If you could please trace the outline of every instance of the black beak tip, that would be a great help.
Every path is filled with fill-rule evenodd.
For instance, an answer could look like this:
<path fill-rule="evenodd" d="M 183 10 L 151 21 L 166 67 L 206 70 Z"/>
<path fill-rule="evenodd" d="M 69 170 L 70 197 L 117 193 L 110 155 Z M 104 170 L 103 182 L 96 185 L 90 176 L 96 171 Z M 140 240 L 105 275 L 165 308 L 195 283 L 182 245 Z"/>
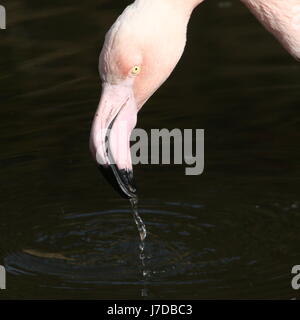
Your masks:
<path fill-rule="evenodd" d="M 130 199 L 138 197 L 137 196 L 137 190 L 132 170 L 120 169 L 115 165 L 113 164 L 114 165 L 103 166 L 99 165 L 98 167 L 100 171 L 105 178 L 112 186 L 118 194 L 122 197 L 126 199 Z"/>

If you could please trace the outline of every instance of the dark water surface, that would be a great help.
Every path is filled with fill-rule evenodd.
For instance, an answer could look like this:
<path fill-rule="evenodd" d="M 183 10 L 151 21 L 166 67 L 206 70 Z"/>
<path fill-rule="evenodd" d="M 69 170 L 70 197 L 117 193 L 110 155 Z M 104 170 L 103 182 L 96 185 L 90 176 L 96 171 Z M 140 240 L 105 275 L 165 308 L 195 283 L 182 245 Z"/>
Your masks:
<path fill-rule="evenodd" d="M 0 30 L 0 77 L 1 127 L 0 174 L 1 178 L 0 245 L 0 263 L 7 268 L 7 290 L 0 291 L 0 298 L 176 298 L 279 298 L 288 299 L 299 297 L 299 293 L 290 287 L 292 265 L 300 264 L 299 130 L 300 68 L 238 1 L 206 1 L 194 14 L 190 24 L 187 49 L 182 60 L 170 79 L 146 105 L 139 115 L 138 128 L 205 128 L 205 172 L 200 176 L 184 176 L 184 166 L 135 166 L 135 175 L 139 186 L 140 212 L 147 226 L 146 253 L 148 277 L 143 278 L 139 256 L 139 238 L 128 202 L 119 198 L 99 174 L 90 156 L 88 148 L 89 131 L 100 93 L 97 61 L 105 32 L 128 1 L 89 0 L 85 1 L 31 1 L 11 0 L 1 2 L 7 9 L 7 30 Z"/>

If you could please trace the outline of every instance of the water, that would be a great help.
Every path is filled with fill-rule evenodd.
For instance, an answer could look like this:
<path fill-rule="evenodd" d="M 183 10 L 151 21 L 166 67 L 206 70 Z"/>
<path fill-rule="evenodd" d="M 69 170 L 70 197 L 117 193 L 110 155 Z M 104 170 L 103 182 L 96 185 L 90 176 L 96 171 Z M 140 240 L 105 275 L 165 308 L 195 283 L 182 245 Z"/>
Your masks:
<path fill-rule="evenodd" d="M 147 275 L 147 271 L 145 270 L 146 266 L 145 261 L 145 255 L 144 250 L 145 252 L 145 241 L 147 234 L 146 226 L 138 212 L 138 199 L 139 198 L 135 197 L 130 199 L 131 208 L 132 208 L 133 217 L 139 233 L 140 239 L 140 243 L 139 247 L 140 251 L 140 258 L 143 270 L 142 271 L 143 276 L 146 277 Z"/>
<path fill-rule="evenodd" d="M 188 45 L 183 58 L 171 78 L 149 101 L 139 114 L 138 128 L 205 128 L 205 170 L 202 176 L 184 176 L 185 166 L 135 166 L 134 171 L 139 191 L 139 213 L 147 227 L 147 236 L 144 240 L 144 268 L 140 258 L 142 241 L 133 222 L 130 204 L 119 197 L 99 174 L 88 151 L 89 131 L 100 93 L 97 59 L 105 32 L 124 6 L 124 1 L 99 1 L 46 2 L 11 0 L 6 4 L 8 25 L 6 31 L 0 30 L 0 89 L 1 137 L 0 164 L 1 187 L 0 200 L 0 263 L 7 268 L 7 290 L 0 293 L 0 298 L 84 298 L 155 299 L 168 298 L 206 299 L 227 298 L 286 299 L 299 298 L 299 293 L 291 288 L 291 270 L 293 265 L 300 264 L 299 243 L 300 209 L 299 188 L 299 110 L 300 92 L 299 67 L 263 29 L 239 2 L 224 6 L 219 1 L 207 1 L 194 14 L 189 27 Z"/>
<path fill-rule="evenodd" d="M 142 277 L 143 275 L 142 281 L 145 281 L 150 276 L 150 272 L 151 271 L 147 270 L 147 266 L 146 259 L 147 257 L 145 253 L 145 241 L 147 234 L 147 232 L 145 224 L 138 212 L 138 197 L 134 197 L 130 199 L 130 200 L 133 216 L 135 222 L 139 233 L 140 238 L 140 242 L 139 246 L 140 252 L 139 256 L 140 258 L 142 270 Z M 146 285 L 141 291 L 141 296 L 144 297 L 148 296 L 148 291 L 146 287 Z"/>

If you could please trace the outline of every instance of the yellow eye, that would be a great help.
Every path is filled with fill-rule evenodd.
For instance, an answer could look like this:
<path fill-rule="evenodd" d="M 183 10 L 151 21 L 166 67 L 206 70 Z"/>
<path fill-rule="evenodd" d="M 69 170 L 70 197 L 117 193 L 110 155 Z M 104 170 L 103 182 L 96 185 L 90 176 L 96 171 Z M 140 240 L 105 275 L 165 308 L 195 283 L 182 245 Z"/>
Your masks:
<path fill-rule="evenodd" d="M 131 70 L 131 74 L 134 75 L 136 75 L 140 73 L 141 69 L 141 67 L 139 66 L 134 66 Z"/>

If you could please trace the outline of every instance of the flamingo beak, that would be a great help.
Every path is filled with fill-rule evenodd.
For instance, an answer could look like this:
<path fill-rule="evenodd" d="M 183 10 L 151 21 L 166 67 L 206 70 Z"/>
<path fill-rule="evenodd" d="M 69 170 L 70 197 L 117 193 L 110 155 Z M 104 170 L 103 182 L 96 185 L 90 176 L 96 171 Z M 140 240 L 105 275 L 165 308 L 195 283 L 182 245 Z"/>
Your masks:
<path fill-rule="evenodd" d="M 90 139 L 90 147 L 92 154 L 98 165 L 100 170 L 104 176 L 118 193 L 125 198 L 131 198 L 136 197 L 136 188 L 134 183 L 130 149 L 130 136 L 132 131 L 136 124 L 137 116 L 137 108 L 131 85 L 127 83 L 115 84 L 104 83 L 101 97 L 98 109 L 95 115 L 92 127 Z"/>

